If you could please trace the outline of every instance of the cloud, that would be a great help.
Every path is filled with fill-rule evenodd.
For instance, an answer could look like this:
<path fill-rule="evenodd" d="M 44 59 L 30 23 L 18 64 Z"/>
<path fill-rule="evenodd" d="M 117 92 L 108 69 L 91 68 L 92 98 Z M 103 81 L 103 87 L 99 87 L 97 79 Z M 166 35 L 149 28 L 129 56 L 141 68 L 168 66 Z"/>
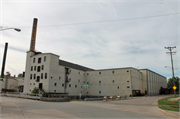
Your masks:
<path fill-rule="evenodd" d="M 23 30 L 19 33 L 12 31 L 3 32 L 1 43 L 8 42 L 11 44 L 9 48 L 14 53 L 9 54 L 9 61 L 12 67 L 17 67 L 10 59 L 14 59 L 21 61 L 23 65 L 17 68 L 19 72 L 25 69 L 25 59 L 26 55 L 25 52 L 29 49 L 32 29 L 33 18 L 38 18 L 38 25 L 36 43 L 36 50 L 43 52 L 50 52 L 59 55 L 61 59 L 89 67 L 94 69 L 109 68 L 133 67 L 148 68 L 161 74 L 169 76 L 170 75 L 163 66 L 170 65 L 170 61 L 169 56 L 165 54 L 164 46 L 173 46 L 178 44 L 178 15 L 156 17 L 130 20 L 115 22 L 88 24 L 61 26 L 57 25 L 75 23 L 101 21 L 133 18 L 139 17 L 158 15 L 177 12 L 178 10 L 177 2 L 163 2 L 161 5 L 158 1 L 148 2 L 115 2 L 105 1 L 102 6 L 102 1 L 98 2 L 52 2 L 48 1 L 44 2 L 40 1 L 38 2 L 2 2 L 2 22 L 4 26 L 19 27 Z M 21 54 L 21 60 L 19 58 Z"/>

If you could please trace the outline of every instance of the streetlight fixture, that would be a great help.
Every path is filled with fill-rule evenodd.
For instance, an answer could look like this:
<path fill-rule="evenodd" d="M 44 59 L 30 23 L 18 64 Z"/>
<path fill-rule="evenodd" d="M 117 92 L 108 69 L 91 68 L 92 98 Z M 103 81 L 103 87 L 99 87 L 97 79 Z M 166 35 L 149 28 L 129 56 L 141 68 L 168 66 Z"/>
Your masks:
<path fill-rule="evenodd" d="M 6 30 L 13 29 L 16 31 L 20 32 L 22 30 L 18 28 L 6 28 L 4 29 L 0 29 L 0 31 Z"/>

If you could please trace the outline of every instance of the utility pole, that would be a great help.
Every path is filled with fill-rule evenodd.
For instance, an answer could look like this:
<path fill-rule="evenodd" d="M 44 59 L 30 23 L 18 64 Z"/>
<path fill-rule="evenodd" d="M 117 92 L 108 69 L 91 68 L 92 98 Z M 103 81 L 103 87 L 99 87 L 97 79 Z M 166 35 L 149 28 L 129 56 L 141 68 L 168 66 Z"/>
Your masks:
<path fill-rule="evenodd" d="M 173 83 L 175 87 L 174 74 L 173 61 L 172 57 L 172 53 L 176 53 L 177 52 L 172 52 L 172 49 L 177 47 L 175 46 L 173 47 L 165 47 L 165 49 L 167 49 L 171 52 L 166 52 L 166 54 L 170 53 L 171 59 L 172 71 L 173 79 Z M 176 99 L 176 90 L 174 90 L 175 97 Z"/>

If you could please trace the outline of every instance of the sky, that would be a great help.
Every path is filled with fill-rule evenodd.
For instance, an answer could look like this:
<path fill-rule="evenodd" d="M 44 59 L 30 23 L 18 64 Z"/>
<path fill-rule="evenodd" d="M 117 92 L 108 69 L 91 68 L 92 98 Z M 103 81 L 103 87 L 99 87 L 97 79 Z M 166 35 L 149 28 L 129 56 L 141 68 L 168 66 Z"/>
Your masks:
<path fill-rule="evenodd" d="M 84 66 L 94 69 L 101 69 L 118 68 L 131 67 L 139 69 L 149 69 L 166 77 L 172 77 L 171 63 L 170 54 L 165 54 L 169 51 L 163 47 L 177 47 L 173 49 L 173 61 L 175 76 L 180 77 L 180 45 L 179 30 L 180 26 L 179 24 L 180 8 L 179 10 L 180 1 L 176 0 L 95 0 L 0 0 L 0 61 L 2 64 L 5 43 L 8 42 L 8 48 L 5 68 L 5 72 L 9 72 L 13 75 L 17 75 L 25 70 L 26 56 L 26 52 L 29 51 L 33 20 L 34 18 L 38 18 L 38 23 L 36 41 L 36 51 L 39 51 L 43 53 L 53 53 L 60 56 L 60 59 Z M 18 32 L 12 29 L 3 30 L 7 28 L 20 28 L 22 32 Z"/>

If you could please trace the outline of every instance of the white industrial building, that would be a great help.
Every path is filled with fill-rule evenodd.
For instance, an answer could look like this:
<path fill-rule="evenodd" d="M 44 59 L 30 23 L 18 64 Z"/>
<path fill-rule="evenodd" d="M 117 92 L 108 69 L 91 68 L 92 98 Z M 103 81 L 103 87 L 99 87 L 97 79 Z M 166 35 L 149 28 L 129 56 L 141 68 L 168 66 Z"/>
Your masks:
<path fill-rule="evenodd" d="M 47 53 L 35 52 L 35 46 L 37 23 L 37 19 L 34 20 L 33 26 L 32 37 L 31 42 L 30 49 L 27 53 L 26 65 L 25 74 L 24 89 L 24 93 L 31 93 L 34 87 L 38 87 L 42 91 L 53 93 L 68 93 L 69 96 L 78 96 L 79 94 L 89 96 L 121 95 L 125 95 L 130 96 L 128 95 L 139 93 L 151 95 L 158 95 L 161 87 L 166 88 L 167 86 L 167 82 L 166 77 L 147 69 L 137 69 L 130 67 L 124 68 L 108 69 L 96 70 L 79 65 L 65 61 L 59 59 L 59 56 L 51 53 Z M 88 87 L 83 85 L 87 83 L 89 85 Z"/>
<path fill-rule="evenodd" d="M 8 71 L 6 76 L 5 74 L 5 77 L 1 79 L 4 79 L 0 81 L 0 91 L 3 92 L 3 91 L 6 92 L 23 92 L 24 83 L 24 79 L 23 74 L 19 74 L 18 77 L 14 76 L 11 76 L 11 75 Z"/>
<path fill-rule="evenodd" d="M 75 64 L 65 61 L 59 59 L 59 56 L 51 53 L 44 53 L 30 51 L 27 52 L 26 69 L 25 74 L 24 93 L 31 93 L 34 87 L 38 87 L 46 92 L 67 93 L 71 96 L 76 96 L 80 94 L 84 95 L 93 96 L 116 95 L 128 95 L 135 94 L 137 91 L 144 94 L 146 93 L 149 95 L 158 95 L 159 93 L 160 87 L 166 88 L 167 84 L 166 77 L 165 77 L 147 69 L 143 69 L 139 70 L 131 67 L 126 68 L 106 69 L 100 70 L 96 70 Z M 83 85 L 86 83 L 89 85 L 87 88 Z M 64 88 L 66 84 L 66 89 Z"/>

